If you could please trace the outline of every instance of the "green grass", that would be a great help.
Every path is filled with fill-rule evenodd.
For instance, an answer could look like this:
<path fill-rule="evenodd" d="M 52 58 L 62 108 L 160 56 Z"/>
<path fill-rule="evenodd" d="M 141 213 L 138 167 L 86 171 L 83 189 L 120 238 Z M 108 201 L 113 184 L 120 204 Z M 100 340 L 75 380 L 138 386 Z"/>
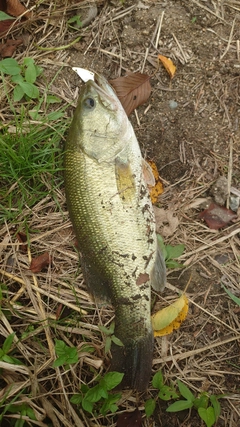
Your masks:
<path fill-rule="evenodd" d="M 7 129 L 3 129 L 0 135 L 0 162 L 1 176 L 0 199 L 0 223 L 6 221 L 10 222 L 14 221 L 18 221 L 26 207 L 31 208 L 43 198 L 54 190 L 54 188 L 62 183 L 62 152 L 61 141 L 67 124 L 62 122 L 49 125 L 45 124 L 33 125 L 29 124 L 26 132 L 22 123 L 15 124 L 16 128 L 16 133 L 9 133 Z"/>

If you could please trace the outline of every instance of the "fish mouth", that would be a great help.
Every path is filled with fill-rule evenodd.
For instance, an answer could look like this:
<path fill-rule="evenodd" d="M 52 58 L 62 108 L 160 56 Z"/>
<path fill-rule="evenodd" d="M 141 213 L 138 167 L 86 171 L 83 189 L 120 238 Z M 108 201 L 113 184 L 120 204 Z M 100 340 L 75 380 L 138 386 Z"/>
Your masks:
<path fill-rule="evenodd" d="M 89 86 L 94 89 L 98 94 L 103 104 L 112 110 L 115 111 L 122 107 L 122 105 L 116 93 L 105 78 L 101 75 L 95 72 L 94 75 L 94 80 L 89 80 L 86 84 L 86 86 Z"/>

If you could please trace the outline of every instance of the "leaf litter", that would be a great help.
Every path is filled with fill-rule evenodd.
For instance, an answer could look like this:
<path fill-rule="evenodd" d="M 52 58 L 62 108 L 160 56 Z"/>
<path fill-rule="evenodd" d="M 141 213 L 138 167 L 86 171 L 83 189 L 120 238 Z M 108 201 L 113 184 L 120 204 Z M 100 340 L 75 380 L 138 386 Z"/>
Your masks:
<path fill-rule="evenodd" d="M 162 88 L 161 97 L 168 100 L 172 89 L 162 74 L 157 73 L 154 83 L 154 98 L 149 99 L 148 113 L 144 116 L 145 105 L 139 115 L 139 125 L 132 119 L 142 142 L 146 142 L 150 129 L 156 127 L 154 116 L 150 114 L 153 104 L 159 139 L 162 143 L 161 131 L 164 136 L 160 153 L 164 190 L 158 202 L 166 221 L 165 238 L 170 245 L 185 244 L 186 250 L 179 260 L 189 267 L 183 271 L 169 272 L 166 292 L 157 301 L 155 310 L 172 303 L 181 292 L 190 268 L 193 274 L 193 283 L 187 295 L 191 303 L 188 316 L 181 328 L 169 336 L 156 339 L 153 372 L 162 369 L 168 381 L 175 381 L 176 377 L 184 379 L 189 387 L 197 391 L 203 388 L 219 393 L 231 393 L 224 400 L 219 425 L 237 427 L 239 418 L 238 365 L 239 318 L 234 312 L 235 304 L 221 289 L 218 277 L 225 274 L 231 284 L 231 292 L 237 295 L 239 288 L 239 221 L 216 231 L 208 228 L 199 218 L 199 206 L 196 199 L 210 193 L 211 170 L 224 170 L 228 156 L 222 151 L 205 152 L 206 170 L 199 159 L 198 147 L 204 137 L 200 127 L 206 111 L 217 104 L 210 127 L 215 127 L 218 112 L 222 110 L 226 126 L 231 129 L 231 118 L 234 114 L 233 101 L 230 115 L 228 115 L 229 101 L 226 94 L 230 91 L 234 100 L 235 89 L 233 76 L 225 81 L 222 66 L 226 64 L 224 57 L 209 80 L 215 98 L 205 106 L 204 97 L 211 92 L 204 86 L 204 96 L 194 80 L 193 93 L 184 102 L 190 102 L 191 109 L 186 108 L 187 122 L 182 121 L 181 111 L 177 109 L 171 118 L 171 130 L 178 129 L 163 146 L 168 134 L 168 120 L 167 111 L 154 106 L 162 105 L 156 102 L 157 81 Z M 0 326 L 2 335 L 6 337 L 14 330 L 18 336 L 13 343 L 15 354 L 24 362 L 24 366 L 11 365 L 8 371 L 3 371 L 1 397 L 7 393 L 10 399 L 16 396 L 21 403 L 28 397 L 22 392 L 31 390 L 32 396 L 29 404 L 39 419 L 46 420 L 46 413 L 55 427 L 60 424 L 86 426 L 91 423 L 112 425 L 116 418 L 109 416 L 103 419 L 100 415 L 90 421 L 69 403 L 69 394 L 79 391 L 79 377 L 84 384 L 92 381 L 91 370 L 98 374 L 102 369 L 104 357 L 102 339 L 99 335 L 98 324 L 108 325 L 114 315 L 110 307 L 98 307 L 91 299 L 84 285 L 79 267 L 78 256 L 74 247 L 74 237 L 64 205 L 64 197 L 61 191 L 55 190 L 55 201 L 47 199 L 33 208 L 30 215 L 27 207 L 21 212 L 18 221 L 23 231 L 25 222 L 34 231 L 30 233 L 31 251 L 35 254 L 47 251 L 54 254 L 54 261 L 51 268 L 32 276 L 28 254 L 18 251 L 21 245 L 15 237 L 16 228 L 11 224 L 4 224 L 0 231 L 2 243 L 0 247 L 2 281 L 8 287 L 2 290 L 5 304 Z M 98 66 L 103 60 L 105 73 L 109 66 L 113 76 L 117 65 L 125 72 L 132 64 L 134 46 L 123 47 L 126 40 L 131 41 L 130 37 L 119 33 L 123 57 L 117 56 L 118 44 L 110 25 L 106 28 L 101 24 L 111 17 L 114 30 L 119 32 L 119 23 L 130 16 L 140 25 L 139 17 L 146 12 L 142 9 L 125 10 L 127 5 L 121 7 L 120 11 L 97 2 L 101 13 L 92 24 L 90 31 L 84 30 L 81 47 L 85 54 L 75 49 L 72 56 L 66 51 L 56 51 L 47 55 L 31 45 L 30 54 L 37 55 L 39 62 L 52 77 L 51 68 L 65 66 L 64 78 L 57 81 L 54 89 L 56 94 L 70 104 L 76 101 L 76 80 L 71 80 L 68 65 L 69 57 L 71 65 Z M 187 55 L 188 44 L 184 41 L 184 32 L 190 41 L 192 32 L 204 37 L 211 34 L 206 27 L 216 32 L 216 27 L 211 25 L 211 20 L 221 24 L 226 37 L 221 42 L 226 49 L 226 60 L 235 58 L 236 48 L 229 34 L 229 24 L 237 6 L 233 1 L 227 10 L 224 4 L 225 22 L 221 20 L 221 9 L 215 12 L 202 0 L 198 2 L 188 1 L 187 8 L 193 15 L 196 11 L 207 20 L 178 34 L 175 30 L 183 25 L 186 11 L 178 1 L 168 5 L 160 32 L 160 39 L 165 51 L 160 51 L 177 61 Z M 96 349 L 95 354 L 88 353 L 74 369 L 67 372 L 59 367 L 53 373 L 50 361 L 55 358 L 53 336 L 77 346 L 81 343 L 82 337 L 92 343 Z M 68 25 L 54 16 L 54 10 L 47 6 L 42 11 L 44 18 L 38 25 L 38 41 L 40 46 L 46 47 L 55 46 L 56 40 L 63 45 L 67 33 L 71 42 L 71 34 L 65 31 Z M 193 70 L 197 72 L 199 84 L 203 83 L 202 75 L 206 76 L 206 62 L 202 73 L 201 65 L 194 63 L 199 52 L 195 51 L 196 58 L 192 56 L 190 68 L 177 62 L 178 72 L 171 83 L 181 86 L 181 79 L 187 76 L 186 92 L 191 87 Z M 157 423 L 163 426 L 163 419 L 170 425 L 177 426 L 180 421 L 173 415 L 166 414 L 163 406 L 157 408 Z M 126 392 L 121 401 L 121 410 L 134 410 L 140 398 Z M 59 303 L 69 310 L 69 317 L 64 323 L 46 324 L 46 318 L 54 322 Z M 180 150 L 181 161 L 164 166 L 175 159 L 170 140 L 174 141 L 174 135 Z M 73 5 L 60 3 L 58 8 L 63 18 L 65 11 L 72 17 L 76 11 Z M 178 47 L 171 47 L 173 42 L 165 22 L 172 21 L 178 41 Z M 227 265 L 218 264 L 214 257 L 223 253 L 229 254 Z M 7 124 L 9 108 L 4 100 L 1 113 Z M 143 47 L 134 71 L 141 65 L 142 71 L 145 54 Z M 199 421 L 192 412 L 187 422 L 199 427 Z M 237 173 L 237 145 L 235 145 L 232 162 Z M 174 17 L 180 7 L 184 18 L 181 22 Z M 190 166 L 187 174 L 181 173 L 189 158 Z M 168 210 L 175 221 L 170 226 L 167 215 Z M 50 23 L 50 14 L 57 24 L 54 31 Z M 156 58 L 156 51 L 149 47 L 150 58 Z M 32 360 L 35 360 L 34 373 L 34 388 L 32 380 Z M 144 18 L 150 19 L 152 4 Z M 220 65 L 222 80 L 216 81 Z M 164 227 L 158 218 L 158 227 L 160 232 Z M 193 141 L 190 132 L 191 126 L 195 128 Z M 151 425 L 153 421 L 143 420 L 146 426 Z M 150 156 L 157 148 L 155 143 L 153 152 L 149 145 Z M 136 26 L 134 34 L 142 35 Z M 61 212 L 56 209 L 56 200 L 61 208 Z M 200 34 L 201 24 L 205 29 L 204 33 Z M 231 185 L 239 190 L 237 183 L 233 185 L 230 177 Z M 109 33 L 113 39 L 109 47 Z M 13 266 L 9 259 L 17 259 Z M 145 42 L 149 41 L 149 35 L 145 35 Z M 228 138 L 223 141 L 228 148 Z M 191 116 L 193 108 L 196 120 Z M 188 150 L 188 142 L 194 156 Z M 18 60 L 22 56 L 15 52 Z M 198 39 L 198 46 L 204 46 Z M 30 2 L 28 7 L 36 5 Z M 221 38 L 215 35 L 217 42 Z"/>

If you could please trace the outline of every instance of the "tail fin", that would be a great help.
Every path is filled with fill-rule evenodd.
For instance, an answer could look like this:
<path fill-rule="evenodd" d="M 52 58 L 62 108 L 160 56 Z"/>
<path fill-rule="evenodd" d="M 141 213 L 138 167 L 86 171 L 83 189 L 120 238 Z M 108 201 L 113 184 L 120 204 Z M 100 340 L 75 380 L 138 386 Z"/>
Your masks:
<path fill-rule="evenodd" d="M 123 347 L 118 346 L 113 343 L 111 348 L 112 358 L 111 370 L 124 373 L 124 376 L 119 388 L 123 389 L 124 388 L 133 389 L 141 392 L 147 389 L 151 376 L 153 353 L 153 332 L 149 331 L 148 335 L 137 339 L 127 340 Z"/>

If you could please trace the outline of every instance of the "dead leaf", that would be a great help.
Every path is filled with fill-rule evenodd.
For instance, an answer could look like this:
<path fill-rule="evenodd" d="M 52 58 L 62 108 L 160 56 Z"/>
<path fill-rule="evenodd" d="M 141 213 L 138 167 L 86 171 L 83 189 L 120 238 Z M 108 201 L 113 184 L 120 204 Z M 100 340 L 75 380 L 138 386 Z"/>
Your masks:
<path fill-rule="evenodd" d="M 116 91 L 117 95 L 120 100 L 127 115 L 129 116 L 133 110 L 147 101 L 151 93 L 150 78 L 148 75 L 139 73 L 129 73 L 123 77 L 119 77 L 113 80 L 108 81 Z"/>
<path fill-rule="evenodd" d="M 6 10 L 3 10 L 7 13 L 12 16 L 17 17 L 23 14 L 25 18 L 30 18 L 31 14 L 20 2 L 19 0 L 6 0 Z M 4 1 L 3 3 L 5 3 Z"/>
<path fill-rule="evenodd" d="M 23 6 L 19 1 L 20 0 L 0 0 L 0 11 L 17 18 L 18 17 L 23 14 L 24 14 L 22 18 L 23 19 L 29 19 L 32 15 L 30 11 Z M 16 22 L 12 19 L 6 19 L 1 21 L 0 22 L 0 34 L 4 34 L 8 31 L 10 27 L 15 26 Z"/>
<path fill-rule="evenodd" d="M 30 267 L 30 269 L 33 273 L 37 273 L 41 271 L 51 263 L 51 257 L 49 253 L 47 252 L 45 252 L 37 257 L 32 259 Z"/>
<path fill-rule="evenodd" d="M 7 19 L 3 21 L 0 21 L 0 35 L 8 31 L 11 26 L 14 25 L 14 19 Z"/>
<path fill-rule="evenodd" d="M 171 80 L 174 76 L 176 71 L 176 67 L 173 63 L 172 60 L 164 56 L 159 54 L 158 56 L 159 60 L 160 60 L 170 76 Z"/>
<path fill-rule="evenodd" d="M 151 200 L 153 204 L 157 202 L 158 201 L 158 197 L 163 193 L 163 185 L 160 179 L 156 164 L 152 161 L 148 161 L 148 162 L 151 167 L 155 180 L 155 185 L 151 187 L 150 188 L 150 194 Z"/>
<path fill-rule="evenodd" d="M 180 298 L 170 305 L 155 313 L 151 318 L 154 332 L 154 336 L 164 336 L 169 334 L 173 332 L 173 330 L 178 330 L 181 324 L 186 318 L 188 311 L 188 299 L 184 293 Z"/>
<path fill-rule="evenodd" d="M 16 236 L 19 242 L 21 243 L 20 248 L 20 252 L 25 253 L 27 252 L 28 245 L 27 244 L 27 236 L 26 234 L 22 232 L 18 232 Z"/>
<path fill-rule="evenodd" d="M 168 237 L 173 235 L 177 228 L 179 223 L 178 217 L 176 215 L 174 211 L 168 210 L 154 206 L 154 211 L 156 222 L 156 231 L 164 237 Z"/>
<path fill-rule="evenodd" d="M 142 425 L 142 417 L 141 412 L 137 409 L 131 412 L 124 412 L 118 416 L 116 427 L 141 427 Z"/>
<path fill-rule="evenodd" d="M 229 224 L 232 220 L 237 218 L 237 214 L 232 211 L 231 210 L 213 203 L 211 203 L 209 207 L 202 212 L 201 212 L 199 216 L 200 218 L 205 220 L 210 229 L 214 229 L 217 230 Z"/>
<path fill-rule="evenodd" d="M 0 54 L 2 58 L 4 58 L 11 57 L 15 51 L 17 47 L 18 46 L 24 43 L 22 39 L 11 40 L 13 39 L 7 39 L 5 43 L 1 45 L 0 46 Z"/>

